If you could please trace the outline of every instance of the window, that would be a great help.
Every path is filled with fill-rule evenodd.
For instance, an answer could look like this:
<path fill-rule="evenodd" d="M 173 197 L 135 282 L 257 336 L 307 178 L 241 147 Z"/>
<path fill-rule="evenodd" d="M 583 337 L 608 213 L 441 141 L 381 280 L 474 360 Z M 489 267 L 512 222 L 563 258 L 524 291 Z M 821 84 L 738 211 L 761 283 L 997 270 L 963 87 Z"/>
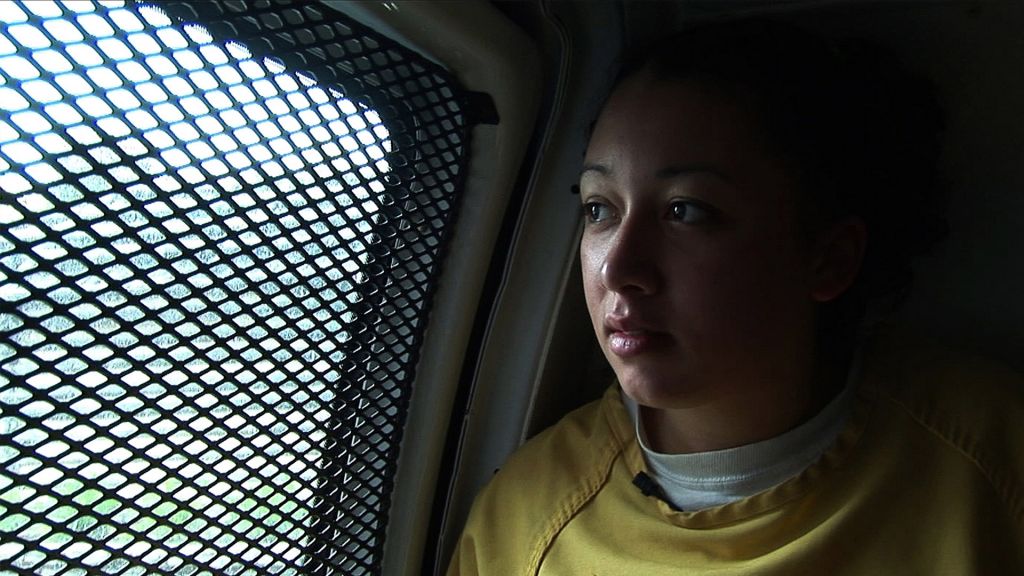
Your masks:
<path fill-rule="evenodd" d="M 146 3 L 30 0 L 5 4 L 0 12 L 0 574 L 371 574 L 378 570 L 402 425 L 434 281 L 461 184 L 468 129 L 459 91 L 439 67 L 323 6 L 249 2 Z"/>

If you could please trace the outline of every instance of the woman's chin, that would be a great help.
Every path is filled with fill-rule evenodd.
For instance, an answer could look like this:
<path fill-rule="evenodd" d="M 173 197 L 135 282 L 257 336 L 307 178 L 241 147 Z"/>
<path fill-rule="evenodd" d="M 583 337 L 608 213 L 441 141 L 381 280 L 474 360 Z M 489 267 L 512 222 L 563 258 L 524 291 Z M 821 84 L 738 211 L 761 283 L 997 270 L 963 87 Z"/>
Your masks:
<path fill-rule="evenodd" d="M 620 377 L 619 382 L 623 392 L 639 405 L 657 409 L 665 409 L 684 408 L 693 404 L 695 397 L 695 391 L 683 384 L 683 380 L 677 378 L 672 380 L 631 377 L 624 378 Z"/>

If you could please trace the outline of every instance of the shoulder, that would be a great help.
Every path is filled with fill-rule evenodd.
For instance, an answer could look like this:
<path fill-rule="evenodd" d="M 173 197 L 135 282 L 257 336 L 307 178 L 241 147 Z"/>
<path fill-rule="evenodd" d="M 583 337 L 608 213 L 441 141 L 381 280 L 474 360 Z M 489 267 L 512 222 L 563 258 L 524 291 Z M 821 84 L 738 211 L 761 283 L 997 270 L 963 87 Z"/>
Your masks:
<path fill-rule="evenodd" d="M 454 557 L 450 574 L 486 574 L 485 565 L 501 566 L 501 573 L 518 573 L 511 566 L 528 566 L 533 558 L 539 559 L 547 545 L 576 512 L 603 484 L 614 460 L 621 451 L 621 438 L 613 428 L 613 420 L 622 409 L 617 387 L 612 387 L 601 399 L 581 407 L 530 440 L 514 453 L 476 499 Z"/>
<path fill-rule="evenodd" d="M 990 359 L 937 344 L 920 335 L 900 332 L 887 334 L 875 339 L 866 355 L 865 380 L 881 402 L 887 403 L 955 452 L 984 476 L 1018 521 L 1024 523 L 1024 376 L 1010 368 Z"/>
<path fill-rule="evenodd" d="M 508 459 L 483 492 L 483 497 L 495 493 L 503 497 L 512 496 L 524 491 L 529 492 L 531 501 L 540 496 L 545 500 L 557 498 L 561 492 L 555 486 L 565 486 L 568 491 L 589 474 L 618 447 L 609 426 L 608 415 L 617 399 L 610 396 L 618 390 L 610 390 L 600 399 L 590 403 L 568 414 L 556 424 L 529 440 Z M 547 488 L 542 496 L 529 489 L 524 490 L 525 480 L 532 484 L 544 483 Z"/>
<path fill-rule="evenodd" d="M 1008 420 L 1006 416 L 1021 415 L 1024 410 L 1024 376 L 1010 368 L 993 360 L 930 341 L 926 336 L 900 331 L 881 335 L 872 342 L 866 355 L 866 379 L 873 383 L 879 395 L 899 404 L 918 418 L 930 422 L 946 420 L 964 429 L 1020 432 L 1024 422 Z"/>

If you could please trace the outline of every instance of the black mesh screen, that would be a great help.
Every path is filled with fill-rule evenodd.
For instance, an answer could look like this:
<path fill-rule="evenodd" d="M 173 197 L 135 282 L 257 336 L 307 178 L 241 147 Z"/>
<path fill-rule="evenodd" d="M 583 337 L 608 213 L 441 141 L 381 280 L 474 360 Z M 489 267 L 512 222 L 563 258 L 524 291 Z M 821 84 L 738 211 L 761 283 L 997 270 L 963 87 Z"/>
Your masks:
<path fill-rule="evenodd" d="M 15 574 L 377 574 L 393 474 L 429 299 L 460 182 L 467 140 L 461 93 L 438 67 L 317 3 L 244 2 L 144 3 L 27 0 L 0 4 L 0 575 Z"/>

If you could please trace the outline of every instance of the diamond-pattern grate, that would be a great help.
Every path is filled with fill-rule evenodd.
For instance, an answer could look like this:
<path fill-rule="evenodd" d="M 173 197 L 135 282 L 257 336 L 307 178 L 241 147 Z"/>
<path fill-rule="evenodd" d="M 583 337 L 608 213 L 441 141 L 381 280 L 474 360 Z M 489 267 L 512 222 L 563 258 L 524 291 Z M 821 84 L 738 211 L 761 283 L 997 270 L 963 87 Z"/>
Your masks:
<path fill-rule="evenodd" d="M 320 5 L 262 1 L 215 1 L 159 3 L 18 0 L 0 6 L 0 575 L 159 574 L 378 574 L 397 452 L 430 297 L 461 181 L 468 134 L 459 89 L 436 65 Z"/>

